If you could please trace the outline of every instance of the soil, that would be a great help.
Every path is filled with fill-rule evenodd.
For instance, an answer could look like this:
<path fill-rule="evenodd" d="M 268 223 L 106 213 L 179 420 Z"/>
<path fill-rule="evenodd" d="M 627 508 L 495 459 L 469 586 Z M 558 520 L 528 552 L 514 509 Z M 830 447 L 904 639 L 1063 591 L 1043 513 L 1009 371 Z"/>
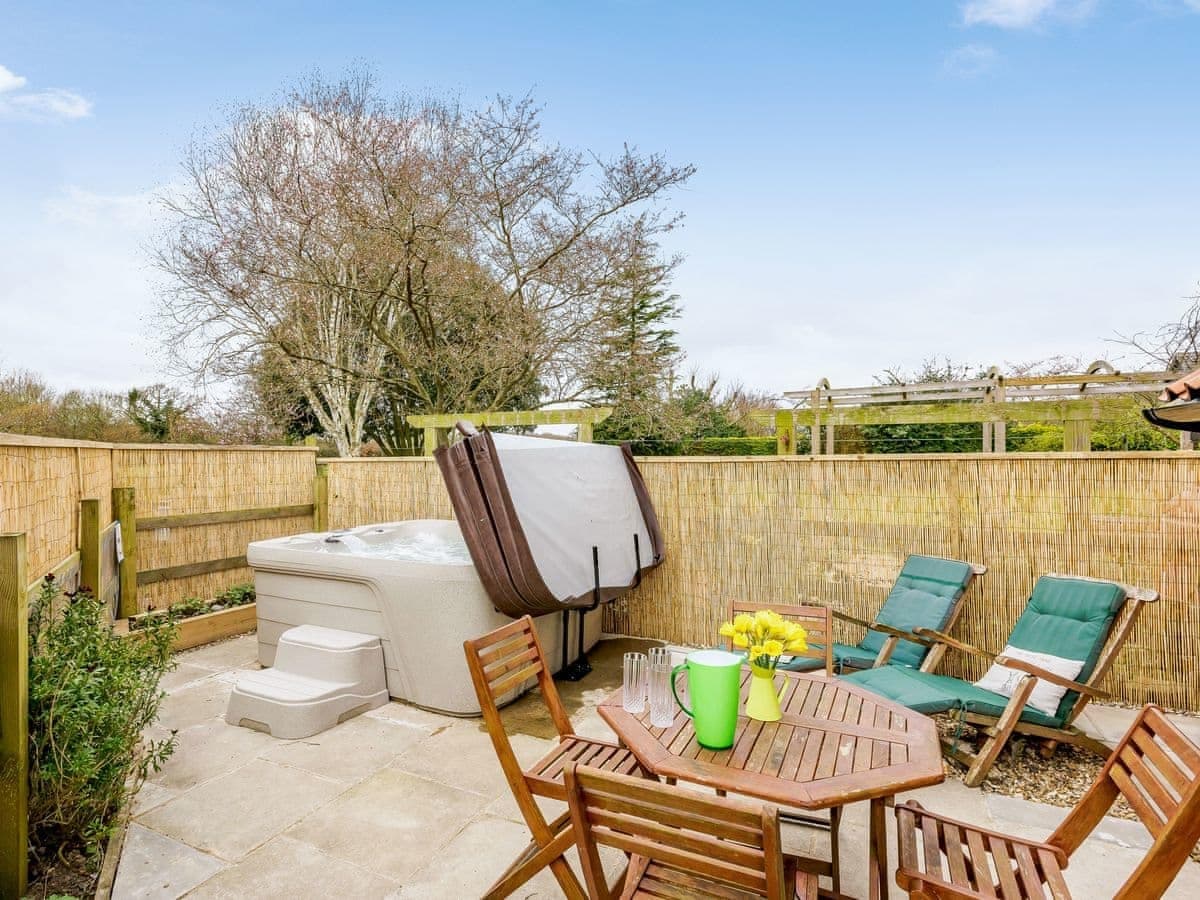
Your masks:
<path fill-rule="evenodd" d="M 102 856 L 90 857 L 79 851 L 71 851 L 64 854 L 62 858 L 54 856 L 50 865 L 39 872 L 31 872 L 31 880 L 26 897 L 30 900 L 46 900 L 51 897 L 88 898 L 95 893 Z"/>

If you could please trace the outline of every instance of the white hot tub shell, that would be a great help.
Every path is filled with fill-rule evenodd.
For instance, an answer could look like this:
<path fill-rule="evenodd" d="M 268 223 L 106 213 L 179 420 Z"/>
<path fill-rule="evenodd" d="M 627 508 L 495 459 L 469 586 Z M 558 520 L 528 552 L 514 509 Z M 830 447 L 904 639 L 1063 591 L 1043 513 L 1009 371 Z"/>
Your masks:
<path fill-rule="evenodd" d="M 479 708 L 465 662 L 463 642 L 513 621 L 495 610 L 472 564 L 457 522 L 450 520 L 414 520 L 365 526 L 345 531 L 305 534 L 250 543 L 247 556 L 254 573 L 257 598 L 259 662 L 271 667 L 280 635 L 293 626 L 314 625 L 377 636 L 381 639 L 389 695 L 423 707 L 455 715 L 478 715 Z M 552 613 L 535 619 L 539 638 L 552 670 L 562 665 L 562 614 Z M 601 611 L 584 613 L 584 647 L 590 649 L 600 637 Z M 577 650 L 579 613 L 571 613 L 568 660 Z"/>

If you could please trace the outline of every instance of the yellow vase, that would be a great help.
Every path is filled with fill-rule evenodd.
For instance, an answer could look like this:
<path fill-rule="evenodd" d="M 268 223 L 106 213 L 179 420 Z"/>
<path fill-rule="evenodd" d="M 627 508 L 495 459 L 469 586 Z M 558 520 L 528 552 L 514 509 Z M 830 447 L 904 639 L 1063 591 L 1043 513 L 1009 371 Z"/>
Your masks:
<path fill-rule="evenodd" d="M 772 722 L 780 720 L 782 716 L 780 704 L 783 687 L 777 692 L 774 686 L 774 670 L 751 665 L 752 677 L 745 710 L 747 717 L 764 722 Z"/>

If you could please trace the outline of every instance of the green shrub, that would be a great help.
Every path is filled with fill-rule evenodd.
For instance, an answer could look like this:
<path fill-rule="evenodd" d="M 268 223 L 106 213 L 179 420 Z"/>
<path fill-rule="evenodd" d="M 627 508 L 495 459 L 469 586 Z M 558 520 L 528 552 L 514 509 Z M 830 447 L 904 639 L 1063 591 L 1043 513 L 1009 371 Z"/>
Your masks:
<path fill-rule="evenodd" d="M 176 629 L 173 617 L 165 616 L 146 622 L 136 638 L 121 638 L 105 620 L 104 606 L 87 591 L 64 595 L 49 575 L 29 613 L 29 830 L 31 855 L 36 871 L 53 855 L 77 848 L 90 855 L 98 852 L 114 826 L 116 815 L 150 773 L 158 770 L 174 749 L 174 735 L 164 740 L 142 740 L 142 730 L 155 720 L 163 695 L 158 680 L 175 666 L 170 652 Z"/>
<path fill-rule="evenodd" d="M 690 442 L 684 447 L 683 455 L 691 455 L 743 456 L 748 455 L 776 455 L 777 447 L 776 437 L 770 436 L 749 436 L 747 437 L 711 437 L 698 439 Z"/>

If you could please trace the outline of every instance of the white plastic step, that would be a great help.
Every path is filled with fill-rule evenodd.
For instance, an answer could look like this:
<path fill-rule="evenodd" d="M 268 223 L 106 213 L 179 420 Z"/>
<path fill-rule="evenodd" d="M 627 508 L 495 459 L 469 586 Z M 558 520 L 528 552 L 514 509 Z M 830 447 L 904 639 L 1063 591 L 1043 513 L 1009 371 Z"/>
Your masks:
<path fill-rule="evenodd" d="M 382 648 L 378 637 L 305 624 L 289 630 L 280 636 L 274 667 L 247 673 L 240 677 L 230 697 L 226 718 L 228 722 L 265 731 L 278 738 L 293 739 L 312 736 L 362 712 L 388 703 Z"/>
<path fill-rule="evenodd" d="M 374 673 L 376 662 L 382 651 L 380 639 L 376 636 L 313 625 L 302 625 L 290 629 L 282 634 L 278 643 L 273 669 L 308 675 L 331 681 L 356 683 L 370 678 Z"/>

